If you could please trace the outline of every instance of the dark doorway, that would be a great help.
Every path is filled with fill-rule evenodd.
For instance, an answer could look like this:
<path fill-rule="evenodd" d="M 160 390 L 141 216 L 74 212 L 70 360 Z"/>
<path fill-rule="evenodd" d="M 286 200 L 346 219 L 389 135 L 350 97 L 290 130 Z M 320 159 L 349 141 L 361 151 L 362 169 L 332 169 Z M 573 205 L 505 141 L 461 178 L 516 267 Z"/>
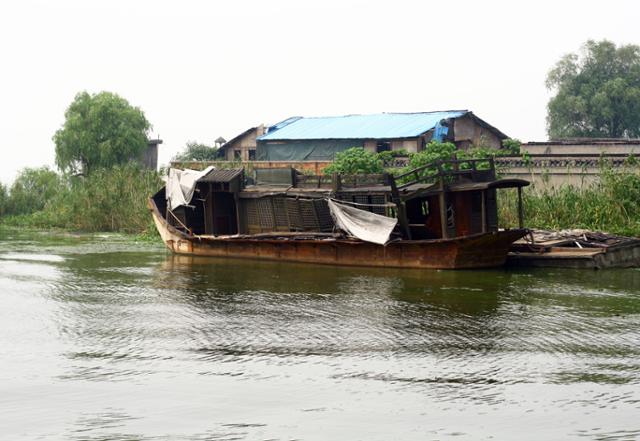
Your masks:
<path fill-rule="evenodd" d="M 230 235 L 237 234 L 237 228 L 236 205 L 233 193 L 227 192 L 213 192 L 213 235 Z"/>

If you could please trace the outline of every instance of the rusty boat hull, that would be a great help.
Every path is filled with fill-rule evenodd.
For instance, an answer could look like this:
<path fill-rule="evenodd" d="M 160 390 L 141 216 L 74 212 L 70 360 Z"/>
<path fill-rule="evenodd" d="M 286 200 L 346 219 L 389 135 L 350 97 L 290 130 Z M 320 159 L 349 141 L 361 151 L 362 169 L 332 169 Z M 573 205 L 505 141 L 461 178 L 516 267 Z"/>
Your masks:
<path fill-rule="evenodd" d="M 513 242 L 527 234 L 525 228 L 483 233 L 448 239 L 422 240 L 403 240 L 393 241 L 384 246 L 358 240 L 330 237 L 315 238 L 295 237 L 275 237 L 271 238 L 244 236 L 206 236 L 186 234 L 168 223 L 161 214 L 154 201 L 150 198 L 149 207 L 155 224 L 167 248 L 174 253 L 185 255 L 261 259 L 296 262 L 349 266 L 431 269 L 465 269 L 498 267 L 504 265 L 510 247 Z"/>

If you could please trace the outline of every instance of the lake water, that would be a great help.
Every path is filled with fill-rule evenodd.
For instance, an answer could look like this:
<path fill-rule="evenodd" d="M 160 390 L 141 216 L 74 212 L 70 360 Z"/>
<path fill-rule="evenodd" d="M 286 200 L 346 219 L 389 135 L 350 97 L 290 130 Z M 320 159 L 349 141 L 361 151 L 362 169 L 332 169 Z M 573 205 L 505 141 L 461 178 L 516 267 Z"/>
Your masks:
<path fill-rule="evenodd" d="M 118 236 L 72 236 L 0 230 L 0 440 L 19 440 L 556 440 L 572 439 L 623 440 L 640 438 L 640 270 L 581 271 L 563 270 L 420 271 L 367 269 L 170 256 L 159 246 L 137 244 Z"/>

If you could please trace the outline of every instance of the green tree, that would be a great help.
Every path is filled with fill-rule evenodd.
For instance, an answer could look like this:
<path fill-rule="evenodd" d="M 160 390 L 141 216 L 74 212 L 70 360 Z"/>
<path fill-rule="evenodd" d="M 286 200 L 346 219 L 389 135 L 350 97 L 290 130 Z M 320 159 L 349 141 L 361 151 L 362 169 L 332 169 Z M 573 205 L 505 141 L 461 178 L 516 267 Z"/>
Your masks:
<path fill-rule="evenodd" d="M 518 139 L 513 138 L 509 138 L 502 141 L 503 151 L 505 155 L 521 155 L 521 146 L 522 142 Z"/>
<path fill-rule="evenodd" d="M 444 160 L 451 160 L 458 151 L 456 145 L 450 142 L 445 142 L 431 141 L 425 148 L 425 149 L 417 153 L 411 154 L 409 162 L 409 168 L 412 169 L 418 168 L 437 161 Z"/>
<path fill-rule="evenodd" d="M 140 109 L 132 106 L 124 98 L 109 92 L 102 92 L 95 94 L 80 92 L 65 112 L 65 122 L 53 137 L 56 147 L 56 165 L 65 172 L 88 174 L 95 169 L 113 167 L 114 165 L 126 163 L 133 159 L 138 158 L 147 146 L 147 133 L 151 126 Z"/>
<path fill-rule="evenodd" d="M 10 188 L 9 197 L 7 203 L 7 214 L 27 214 L 42 210 L 45 206 L 47 202 L 55 196 L 62 186 L 60 178 L 56 173 L 47 167 L 42 167 L 38 168 L 23 168 Z"/>
<path fill-rule="evenodd" d="M 551 138 L 578 137 L 640 137 L 640 45 L 626 45 L 617 47 L 614 43 L 605 40 L 597 42 L 590 40 L 584 45 L 582 55 L 572 54 L 565 55 L 548 74 L 546 82 L 547 88 L 556 92 L 548 103 L 547 124 L 548 133 Z"/>
<path fill-rule="evenodd" d="M 346 174 L 374 174 L 383 172 L 383 164 L 376 154 L 368 151 L 360 147 L 353 147 L 341 152 L 337 153 L 334 162 L 324 169 L 324 173 L 329 175 L 333 173 Z"/>
<path fill-rule="evenodd" d="M 174 161 L 212 161 L 217 159 L 218 148 L 193 141 L 189 141 L 186 145 L 185 149 L 174 157 Z"/>
<path fill-rule="evenodd" d="M 8 191 L 6 186 L 0 182 L 0 217 L 2 216 L 6 213 L 8 206 Z"/>

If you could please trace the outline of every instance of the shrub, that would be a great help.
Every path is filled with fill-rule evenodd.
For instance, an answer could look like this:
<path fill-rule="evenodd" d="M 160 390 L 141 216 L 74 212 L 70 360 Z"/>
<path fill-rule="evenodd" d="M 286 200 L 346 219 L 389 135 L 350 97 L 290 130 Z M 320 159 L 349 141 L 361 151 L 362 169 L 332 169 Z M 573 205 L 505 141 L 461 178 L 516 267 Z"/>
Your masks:
<path fill-rule="evenodd" d="M 399 150 L 393 150 L 378 152 L 377 154 L 377 158 L 382 161 L 384 166 L 387 166 L 393 163 L 393 160 L 398 157 L 407 157 L 411 155 L 404 149 Z"/>
<path fill-rule="evenodd" d="M 152 230 L 151 218 L 147 209 L 146 199 L 163 185 L 158 173 L 151 170 L 141 169 L 135 165 L 125 165 L 107 169 L 98 169 L 86 177 L 68 177 L 65 181 L 56 175 L 57 185 L 54 193 L 39 210 L 10 213 L 15 215 L 4 219 L 7 224 L 43 228 L 55 227 L 83 231 L 112 231 L 138 233 Z"/>
<path fill-rule="evenodd" d="M 69 186 L 54 199 L 44 212 L 46 225 L 85 231 L 143 232 L 149 227 L 151 217 L 147 209 L 146 199 L 163 185 L 158 173 L 154 171 L 142 169 L 131 165 L 113 167 L 110 171 L 106 169 L 97 170 L 86 178 L 74 177 Z"/>
<path fill-rule="evenodd" d="M 383 172 L 383 164 L 376 154 L 368 151 L 360 147 L 353 147 L 337 154 L 334 162 L 324 169 L 324 173 L 329 175 L 334 173 L 345 174 L 374 174 Z"/>
<path fill-rule="evenodd" d="M 58 175 L 47 167 L 39 168 L 26 168 L 22 170 L 10 188 L 9 196 L 7 201 L 6 212 L 13 215 L 30 214 L 42 210 L 51 199 L 56 195 L 60 188 L 61 181 Z"/>
<path fill-rule="evenodd" d="M 513 138 L 509 138 L 502 141 L 503 150 L 502 148 L 503 155 L 517 155 L 521 154 L 521 141 Z"/>
<path fill-rule="evenodd" d="M 417 153 L 409 154 L 409 163 L 407 167 L 397 171 L 400 174 L 439 161 L 452 159 L 458 151 L 454 143 L 433 141 L 426 146 L 424 150 Z M 436 167 L 429 167 L 419 173 L 423 176 L 435 175 L 438 171 Z"/>
<path fill-rule="evenodd" d="M 446 160 L 452 159 L 453 157 L 458 151 L 455 145 L 449 142 L 441 143 L 443 142 L 431 141 L 423 151 L 410 155 L 409 166 L 412 169 L 424 166 L 435 161 Z"/>

